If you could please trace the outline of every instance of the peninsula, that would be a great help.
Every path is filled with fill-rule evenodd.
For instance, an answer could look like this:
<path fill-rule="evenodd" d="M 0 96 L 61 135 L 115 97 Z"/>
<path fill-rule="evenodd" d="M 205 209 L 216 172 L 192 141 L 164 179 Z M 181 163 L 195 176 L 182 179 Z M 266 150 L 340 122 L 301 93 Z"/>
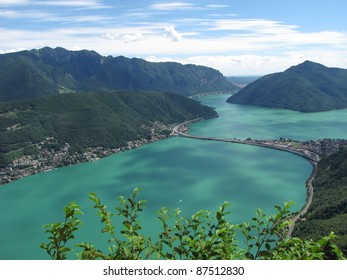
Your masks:
<path fill-rule="evenodd" d="M 249 138 L 244 140 L 233 138 L 223 138 L 200 136 L 192 135 L 188 133 L 188 125 L 191 123 L 203 120 L 202 118 L 197 118 L 180 124 L 174 127 L 173 131 L 174 135 L 178 135 L 183 137 L 202 140 L 227 142 L 240 144 L 251 145 L 274 149 L 284 151 L 298 155 L 308 160 L 311 164 L 313 168 L 310 177 L 306 180 L 307 196 L 306 203 L 302 209 L 291 219 L 292 223 L 289 227 L 287 234 L 288 238 L 292 236 L 296 224 L 299 220 L 304 219 L 304 216 L 309 209 L 313 201 L 314 189 L 313 182 L 318 170 L 318 163 L 322 157 L 327 157 L 346 147 L 347 147 L 347 140 L 341 139 L 326 139 L 314 141 L 312 140 L 304 142 L 295 141 L 291 139 L 280 138 L 279 140 L 257 140 Z"/>

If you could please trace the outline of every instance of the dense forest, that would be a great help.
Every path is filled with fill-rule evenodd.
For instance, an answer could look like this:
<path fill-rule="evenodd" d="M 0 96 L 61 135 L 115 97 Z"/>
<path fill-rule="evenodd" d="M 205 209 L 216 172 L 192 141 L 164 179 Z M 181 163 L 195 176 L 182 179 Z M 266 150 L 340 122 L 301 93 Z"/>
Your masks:
<path fill-rule="evenodd" d="M 171 62 L 159 63 L 152 63 L 142 59 L 134 58 L 103 56 L 93 51 L 71 51 L 61 48 L 54 49 L 46 47 L 38 50 L 25 51 L 0 55 L 0 100 L 4 101 L 25 99 L 29 99 L 45 95 L 54 95 L 72 92 L 82 93 L 89 92 L 112 92 L 116 90 L 133 91 L 147 90 L 181 94 L 187 96 L 214 91 L 234 91 L 238 88 L 226 79 L 219 71 L 204 66 L 186 65 Z"/>
<path fill-rule="evenodd" d="M 302 238 L 310 238 L 317 240 L 332 231 L 339 237 L 336 242 L 343 250 L 346 255 L 347 251 L 347 189 L 347 149 L 343 149 L 321 160 L 318 165 L 318 171 L 313 183 L 314 185 L 314 192 L 312 204 L 305 216 L 305 221 L 299 222 L 295 229 L 294 234 Z"/>
<path fill-rule="evenodd" d="M 285 109 L 304 112 L 314 112 L 347 108 L 347 69 L 329 68 L 317 63 L 307 61 L 303 63 L 292 67 L 283 72 L 267 75 L 251 83 L 229 98 L 227 102 L 238 104 L 249 105 L 272 108 Z"/>
<path fill-rule="evenodd" d="M 123 146 L 129 141 L 150 137 L 152 127 L 154 122 L 159 122 L 163 124 L 173 124 L 200 117 L 209 118 L 217 116 L 216 112 L 212 109 L 202 105 L 196 101 L 177 94 L 168 94 L 153 92 L 117 92 L 113 93 L 81 94 L 66 94 L 47 96 L 29 100 L 6 102 L 0 103 L 0 166 L 4 167 L 15 158 L 24 155 L 35 154 L 34 144 L 44 140 L 48 137 L 54 138 L 55 142 L 51 143 L 53 149 L 59 150 L 66 142 L 71 146 L 71 150 L 80 151 L 88 147 L 98 147 L 115 148 Z M 169 134 L 171 131 L 162 131 Z"/>

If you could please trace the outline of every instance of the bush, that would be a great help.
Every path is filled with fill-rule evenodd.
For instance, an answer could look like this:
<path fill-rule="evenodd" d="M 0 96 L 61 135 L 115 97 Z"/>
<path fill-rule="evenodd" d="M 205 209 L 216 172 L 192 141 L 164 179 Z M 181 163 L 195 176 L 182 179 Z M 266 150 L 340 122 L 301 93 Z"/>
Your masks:
<path fill-rule="evenodd" d="M 344 259 L 341 250 L 332 242 L 336 236 L 332 233 L 317 242 L 310 240 L 302 240 L 298 238 L 285 238 L 285 233 L 288 228 L 290 212 L 290 203 L 285 203 L 283 207 L 275 206 L 277 213 L 268 217 L 260 210 L 256 210 L 256 216 L 249 222 L 238 225 L 231 224 L 226 218 L 229 213 L 226 208 L 231 205 L 226 202 L 217 210 L 214 216 L 206 210 L 199 211 L 190 218 L 183 218 L 179 209 L 171 211 L 163 206 L 157 213 L 162 226 L 162 231 L 158 235 L 158 241 L 152 242 L 151 238 L 140 234 L 141 226 L 138 220 L 139 212 L 143 211 L 146 201 L 136 199 L 141 189 L 135 188 L 130 198 L 118 197 L 119 205 L 115 208 L 116 212 L 123 219 L 119 237 L 117 236 L 112 218 L 115 214 L 107 210 L 95 193 L 90 193 L 89 197 L 93 202 L 103 225 L 102 234 L 108 234 L 109 249 L 106 254 L 89 243 L 83 242 L 75 246 L 80 249 L 78 258 L 84 260 L 116 260 L 164 259 L 169 260 L 183 259 L 188 260 L 216 260 L 239 259 Z M 64 207 L 65 217 L 64 222 L 44 225 L 45 232 L 49 234 L 49 241 L 40 245 L 54 260 L 66 259 L 72 248 L 68 247 L 68 242 L 74 238 L 74 234 L 78 229 L 81 223 L 77 216 L 82 214 L 80 207 L 73 202 Z M 239 231 L 244 238 L 246 248 L 242 249 L 238 244 L 235 236 Z"/>

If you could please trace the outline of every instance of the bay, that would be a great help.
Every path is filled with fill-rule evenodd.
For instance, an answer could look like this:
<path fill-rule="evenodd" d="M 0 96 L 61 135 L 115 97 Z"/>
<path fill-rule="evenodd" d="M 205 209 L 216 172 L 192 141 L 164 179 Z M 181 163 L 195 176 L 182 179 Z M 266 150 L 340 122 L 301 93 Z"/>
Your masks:
<path fill-rule="evenodd" d="M 38 247 L 40 242 L 46 242 L 47 238 L 42 229 L 42 224 L 63 221 L 62 207 L 72 201 L 80 204 L 85 215 L 80 216 L 84 223 L 75 241 L 71 245 L 83 240 L 105 248 L 101 238 L 99 223 L 88 197 L 88 192 L 96 192 L 104 203 L 108 205 L 111 211 L 117 203 L 117 196 L 122 195 L 126 196 L 130 195 L 134 187 L 144 188 L 139 197 L 148 201 L 147 206 L 141 217 L 144 233 L 153 236 L 160 231 L 155 212 L 162 206 L 182 209 L 183 216 L 188 216 L 203 208 L 213 212 L 226 200 L 232 203 L 230 219 L 234 224 L 249 220 L 254 214 L 254 210 L 260 208 L 271 214 L 274 205 L 293 200 L 296 204 L 293 210 L 299 210 L 305 202 L 306 196 L 305 182 L 312 169 L 307 161 L 297 156 L 284 152 L 257 147 L 174 137 L 105 158 L 96 162 L 65 167 L 49 172 L 34 175 L 0 187 L 0 226 L 0 259 L 47 259 L 48 255 Z M 297 139 L 305 139 L 329 137 L 344 138 L 342 128 L 346 125 L 341 119 L 346 119 L 346 110 L 318 113 L 313 118 L 305 114 L 282 110 L 273 110 L 227 104 L 225 95 L 203 97 L 200 101 L 217 108 L 220 118 L 191 125 L 192 134 L 224 137 L 251 138 L 267 138 L 290 137 Z M 322 125 L 330 128 L 327 132 Z"/>

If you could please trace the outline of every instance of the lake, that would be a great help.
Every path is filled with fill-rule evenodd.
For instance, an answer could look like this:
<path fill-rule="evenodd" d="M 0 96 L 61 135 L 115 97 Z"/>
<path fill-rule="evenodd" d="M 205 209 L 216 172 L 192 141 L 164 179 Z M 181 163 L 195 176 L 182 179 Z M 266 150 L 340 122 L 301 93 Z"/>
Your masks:
<path fill-rule="evenodd" d="M 88 192 L 96 192 L 103 202 L 113 209 L 117 202 L 117 196 L 131 194 L 134 187 L 144 188 L 139 197 L 148 201 L 147 206 L 140 218 L 143 226 L 143 233 L 153 236 L 160 231 L 156 217 L 156 211 L 163 206 L 182 209 L 183 216 L 189 216 L 202 208 L 213 212 L 226 200 L 232 203 L 230 220 L 235 223 L 247 222 L 254 214 L 254 210 L 261 208 L 267 213 L 273 213 L 273 206 L 291 200 L 296 203 L 292 210 L 298 210 L 304 205 L 306 197 L 305 183 L 311 172 L 312 168 L 309 162 L 295 155 L 280 151 L 258 147 L 227 143 L 174 137 L 105 158 L 95 162 L 60 168 L 56 170 L 31 176 L 0 187 L 0 225 L 0 259 L 47 259 L 48 255 L 38 247 L 39 243 L 48 241 L 42 229 L 43 224 L 54 222 L 63 221 L 63 206 L 73 201 L 82 206 L 85 215 L 80 217 L 84 223 L 77 237 L 78 241 L 87 241 L 101 247 L 99 219 L 96 215 L 88 198 Z M 344 121 L 347 115 L 347 110 L 308 114 L 299 113 L 286 110 L 275 110 L 229 104 L 225 102 L 227 95 L 214 95 L 200 98 L 201 102 L 215 108 L 221 117 L 191 125 L 191 134 L 224 137 L 271 139 L 285 137 L 301 140 L 324 138 L 346 138 L 347 125 Z"/>

